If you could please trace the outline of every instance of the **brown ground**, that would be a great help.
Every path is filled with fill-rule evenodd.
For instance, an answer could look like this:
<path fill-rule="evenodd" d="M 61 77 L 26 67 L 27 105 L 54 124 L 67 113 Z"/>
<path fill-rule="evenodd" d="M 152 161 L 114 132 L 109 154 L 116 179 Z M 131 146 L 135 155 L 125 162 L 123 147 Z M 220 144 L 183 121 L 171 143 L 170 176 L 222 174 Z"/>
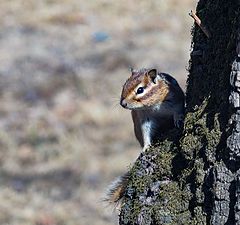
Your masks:
<path fill-rule="evenodd" d="M 140 148 L 134 137 L 129 111 L 122 109 L 117 105 L 122 85 L 129 74 L 128 68 L 132 65 L 136 68 L 157 66 L 163 71 L 173 74 L 184 88 L 190 48 L 190 33 L 192 21 L 187 13 L 196 6 L 191 0 L 148 0 L 117 1 L 111 0 L 89 1 L 77 0 L 13 0 L 9 1 L 0 1 L 0 102 L 0 209 L 0 224 L 19 225 L 104 225 L 117 224 L 117 213 L 100 201 L 108 184 L 117 176 L 124 173 L 139 154 Z"/>

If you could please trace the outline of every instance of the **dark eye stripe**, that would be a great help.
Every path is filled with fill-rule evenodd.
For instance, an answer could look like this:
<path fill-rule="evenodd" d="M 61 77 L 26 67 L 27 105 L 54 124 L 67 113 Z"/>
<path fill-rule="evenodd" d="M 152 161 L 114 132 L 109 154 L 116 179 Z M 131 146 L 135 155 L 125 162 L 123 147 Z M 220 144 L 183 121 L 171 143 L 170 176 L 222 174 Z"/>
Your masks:
<path fill-rule="evenodd" d="M 137 90 L 137 94 L 140 94 L 144 92 L 144 88 L 143 87 L 139 87 Z"/>

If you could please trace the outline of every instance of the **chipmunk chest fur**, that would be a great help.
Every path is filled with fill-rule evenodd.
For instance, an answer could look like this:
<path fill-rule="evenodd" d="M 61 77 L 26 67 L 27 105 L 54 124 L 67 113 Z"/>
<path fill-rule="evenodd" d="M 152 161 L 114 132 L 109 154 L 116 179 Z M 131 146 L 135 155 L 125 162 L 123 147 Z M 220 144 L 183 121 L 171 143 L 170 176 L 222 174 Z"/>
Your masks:
<path fill-rule="evenodd" d="M 174 126 L 179 127 L 184 118 L 184 94 L 182 90 L 175 79 L 168 74 L 160 73 L 155 69 L 144 69 L 137 71 L 133 70 L 130 77 L 123 86 L 120 103 L 123 107 L 132 111 L 132 117 L 134 125 L 134 131 L 137 138 L 144 150 L 149 147 L 156 138 L 165 130 Z"/>

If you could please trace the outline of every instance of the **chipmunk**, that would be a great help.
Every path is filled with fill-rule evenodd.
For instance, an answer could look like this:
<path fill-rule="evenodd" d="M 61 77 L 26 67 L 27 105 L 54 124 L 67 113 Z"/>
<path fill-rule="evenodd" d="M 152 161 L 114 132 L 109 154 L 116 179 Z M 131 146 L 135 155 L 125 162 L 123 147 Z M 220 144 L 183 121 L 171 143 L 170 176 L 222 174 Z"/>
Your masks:
<path fill-rule="evenodd" d="M 123 86 L 120 102 L 120 105 L 125 108 L 132 110 L 132 116 L 136 138 L 137 138 L 144 151 L 158 138 L 161 133 L 175 126 L 180 127 L 183 122 L 184 116 L 185 95 L 178 83 L 173 77 L 168 74 L 159 72 L 155 69 L 142 69 L 138 71 L 132 69 L 130 79 L 129 77 Z M 108 190 L 106 201 L 118 204 L 123 197 L 129 180 L 129 171 L 122 176 L 118 177 L 112 184 Z"/>
<path fill-rule="evenodd" d="M 125 108 L 132 110 L 132 117 L 134 125 L 134 129 L 135 135 L 144 151 L 151 145 L 153 141 L 157 139 L 161 133 L 169 129 L 174 125 L 179 128 L 183 124 L 185 99 L 184 94 L 178 83 L 173 77 L 168 74 L 159 72 L 155 69 L 142 69 L 138 71 L 132 69 L 130 78 L 126 81 L 123 87 L 120 101 L 120 105 Z"/>

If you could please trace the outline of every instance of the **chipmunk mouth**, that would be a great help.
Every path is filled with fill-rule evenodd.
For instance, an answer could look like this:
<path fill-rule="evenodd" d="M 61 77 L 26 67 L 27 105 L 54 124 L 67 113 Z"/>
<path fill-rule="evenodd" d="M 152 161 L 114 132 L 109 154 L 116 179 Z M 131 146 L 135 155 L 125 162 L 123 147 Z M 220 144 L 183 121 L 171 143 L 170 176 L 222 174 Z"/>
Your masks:
<path fill-rule="evenodd" d="M 145 109 L 146 107 L 146 106 L 138 102 L 140 104 L 130 103 L 126 101 L 128 100 L 124 99 L 121 99 L 120 102 L 120 104 L 123 108 L 131 110 L 138 110 Z"/>
<path fill-rule="evenodd" d="M 123 108 L 131 110 L 137 108 L 131 104 L 127 103 L 126 100 L 122 100 L 121 99 L 120 104 Z"/>

